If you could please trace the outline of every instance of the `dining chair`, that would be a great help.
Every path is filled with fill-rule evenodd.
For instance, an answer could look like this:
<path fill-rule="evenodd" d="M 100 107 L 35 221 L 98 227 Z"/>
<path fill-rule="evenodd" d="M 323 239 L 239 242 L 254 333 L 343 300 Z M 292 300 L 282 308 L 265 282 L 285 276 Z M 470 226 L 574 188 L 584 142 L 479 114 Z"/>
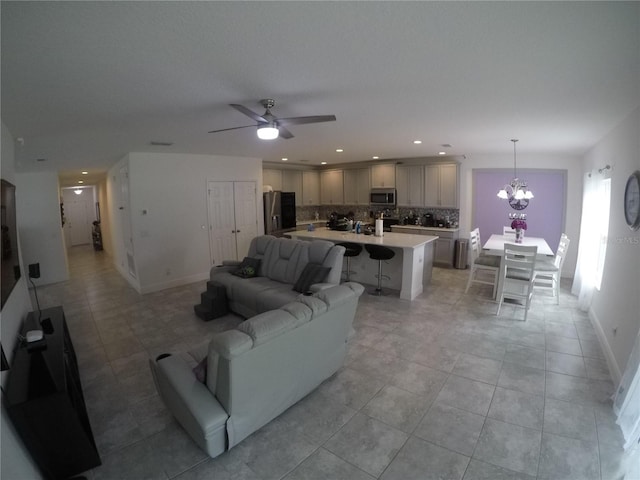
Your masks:
<path fill-rule="evenodd" d="M 534 285 L 534 289 L 550 289 L 553 295 L 556 299 L 556 304 L 559 304 L 559 288 L 562 269 L 566 254 L 571 240 L 563 233 L 561 237 L 555 257 L 552 261 L 540 261 L 536 263 Z"/>
<path fill-rule="evenodd" d="M 513 235 L 515 238 L 515 229 L 514 229 L 509 226 L 503 226 L 503 235 Z"/>
<path fill-rule="evenodd" d="M 471 251 L 471 263 L 470 272 L 465 292 L 467 293 L 472 283 L 476 283 L 490 285 L 493 287 L 492 296 L 495 300 L 498 281 L 498 275 L 500 267 L 500 257 L 496 255 L 486 255 L 482 254 L 482 249 L 480 241 L 480 233 L 478 227 L 470 232 L 469 242 Z"/>
<path fill-rule="evenodd" d="M 498 307 L 496 315 L 499 315 L 502 304 L 505 298 L 524 301 L 525 310 L 524 319 L 526 322 L 533 292 L 533 287 L 535 276 L 535 270 L 537 251 L 537 246 L 526 246 L 518 244 L 505 243 L 503 260 L 504 264 L 501 273 L 503 275 L 501 285 L 498 294 Z"/>

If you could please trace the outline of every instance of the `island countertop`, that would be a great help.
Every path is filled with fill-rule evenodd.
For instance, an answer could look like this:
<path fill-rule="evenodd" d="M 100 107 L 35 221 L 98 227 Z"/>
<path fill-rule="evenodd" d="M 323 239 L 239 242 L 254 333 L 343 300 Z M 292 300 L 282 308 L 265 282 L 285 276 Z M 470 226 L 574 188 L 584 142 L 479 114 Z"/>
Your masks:
<path fill-rule="evenodd" d="M 437 240 L 439 236 L 412 234 L 387 232 L 381 237 L 377 237 L 373 235 L 358 234 L 350 232 L 331 230 L 325 227 L 321 227 L 311 231 L 300 230 L 287 233 L 293 237 L 297 237 L 303 239 L 316 239 L 327 240 L 335 242 L 352 242 L 362 244 L 371 244 L 380 245 L 392 248 L 415 248 Z"/>

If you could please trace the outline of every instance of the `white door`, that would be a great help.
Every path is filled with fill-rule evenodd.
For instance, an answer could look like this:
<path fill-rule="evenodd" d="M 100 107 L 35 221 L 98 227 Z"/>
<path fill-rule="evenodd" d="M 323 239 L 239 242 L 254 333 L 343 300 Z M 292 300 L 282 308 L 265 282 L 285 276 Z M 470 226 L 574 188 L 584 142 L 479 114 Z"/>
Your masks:
<path fill-rule="evenodd" d="M 123 166 L 120 170 L 120 205 L 118 206 L 120 214 L 120 223 L 122 231 L 123 242 L 127 264 L 127 269 L 130 275 L 134 278 L 136 278 L 136 272 L 133 245 L 130 212 L 130 208 L 128 170 L 128 166 Z"/>
<path fill-rule="evenodd" d="M 208 187 L 210 247 L 212 265 L 221 265 L 223 260 L 241 260 L 247 254 L 250 242 L 257 234 L 256 187 L 256 182 L 233 182 L 209 182 Z"/>
<path fill-rule="evenodd" d="M 237 260 L 237 253 L 235 235 L 235 224 L 234 201 L 233 182 L 209 182 L 208 189 L 209 213 L 210 251 L 211 255 L 212 265 L 221 265 L 223 260 Z"/>
<path fill-rule="evenodd" d="M 82 194 L 73 196 L 77 198 L 74 198 L 68 195 L 65 204 L 65 215 L 67 222 L 66 228 L 68 228 L 70 245 L 72 246 L 83 245 L 91 243 L 91 225 L 92 211 L 89 209 L 92 202 L 88 203 L 85 198 L 91 196 L 91 191 L 87 189 L 82 189 Z"/>
<path fill-rule="evenodd" d="M 247 256 L 251 240 L 257 236 L 258 230 L 258 224 L 256 196 L 256 182 L 234 182 L 234 200 L 236 241 L 237 259 L 240 260 Z"/>

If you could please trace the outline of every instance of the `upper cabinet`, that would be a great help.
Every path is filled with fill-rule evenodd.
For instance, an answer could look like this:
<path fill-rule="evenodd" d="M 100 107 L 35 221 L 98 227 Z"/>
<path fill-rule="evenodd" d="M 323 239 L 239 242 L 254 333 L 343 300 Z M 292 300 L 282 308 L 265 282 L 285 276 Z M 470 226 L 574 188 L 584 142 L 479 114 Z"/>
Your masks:
<path fill-rule="evenodd" d="M 302 200 L 301 205 L 307 206 L 320 204 L 320 180 L 318 171 L 306 170 L 302 172 Z"/>
<path fill-rule="evenodd" d="M 458 164 L 434 164 L 424 166 L 424 205 L 427 207 L 452 208 L 458 208 Z"/>
<path fill-rule="evenodd" d="M 371 187 L 377 188 L 378 187 L 384 187 L 391 188 L 396 186 L 396 171 L 395 164 L 378 164 L 371 166 Z"/>
<path fill-rule="evenodd" d="M 424 174 L 422 165 L 397 165 L 396 170 L 397 206 L 418 207 L 423 206 L 423 184 Z"/>
<path fill-rule="evenodd" d="M 370 169 L 368 168 L 345 169 L 343 172 L 344 190 L 344 203 L 347 205 L 369 205 L 370 201 L 369 197 L 371 186 L 370 173 Z"/>
<path fill-rule="evenodd" d="M 282 176 L 282 170 L 276 169 L 263 169 L 263 185 L 270 185 L 274 191 L 283 191 Z"/>
<path fill-rule="evenodd" d="M 343 170 L 324 170 L 320 172 L 320 203 L 324 205 L 341 205 L 345 203 L 344 201 Z"/>
<path fill-rule="evenodd" d="M 298 170 L 282 170 L 282 191 L 289 192 L 294 192 L 295 196 L 296 206 L 303 206 L 303 186 L 302 171 Z"/>

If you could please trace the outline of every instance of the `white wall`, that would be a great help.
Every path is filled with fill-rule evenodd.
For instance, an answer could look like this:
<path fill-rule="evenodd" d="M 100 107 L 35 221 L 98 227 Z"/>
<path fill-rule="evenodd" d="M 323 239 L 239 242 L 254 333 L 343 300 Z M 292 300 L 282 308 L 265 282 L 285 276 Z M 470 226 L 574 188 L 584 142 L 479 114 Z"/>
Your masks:
<path fill-rule="evenodd" d="M 117 173 L 121 164 L 128 163 L 129 171 L 131 221 L 134 253 L 140 292 L 145 293 L 171 287 L 208 279 L 211 263 L 209 246 L 207 184 L 208 180 L 225 181 L 255 181 L 258 190 L 256 210 L 260 220 L 262 209 L 262 168 L 261 159 L 202 155 L 141 153 L 131 153 L 110 170 L 108 181 L 113 183 L 112 190 L 115 196 L 119 188 Z M 113 224 L 114 259 L 121 264 L 126 258 L 122 252 L 121 226 L 115 227 L 121 219 L 115 218 Z"/>
<path fill-rule="evenodd" d="M 20 220 L 18 227 L 25 271 L 28 264 L 39 263 L 41 276 L 35 283 L 41 285 L 64 281 L 69 278 L 63 231 L 61 224 L 59 205 L 60 201 L 57 172 L 42 172 L 40 173 L 16 173 L 16 190 L 21 192 L 17 198 L 17 216 Z"/>
<path fill-rule="evenodd" d="M 0 419 L 0 443 L 1 447 L 0 468 L 0 478 L 7 479 L 37 479 L 41 478 L 40 474 L 22 443 L 21 439 L 16 434 L 4 408 L 4 403 L 2 403 Z M 6 356 L 10 363 L 12 359 L 12 352 L 16 344 L 18 332 L 23 321 L 32 307 L 27 287 L 25 263 L 21 260 L 22 270 L 22 275 L 7 300 L 0 313 L 0 340 Z M 1 177 L 14 184 L 16 183 L 14 161 L 14 142 L 11 134 L 2 122 L 1 151 Z M 7 377 L 7 372 L 1 372 L 1 383 L 4 387 Z M 22 190 L 16 187 L 16 198 L 22 195 Z M 17 220 L 19 228 L 23 220 L 19 214 Z"/>
<path fill-rule="evenodd" d="M 540 154 L 525 155 L 517 154 L 518 173 L 522 169 L 542 169 L 549 170 L 558 169 L 567 171 L 566 212 L 564 231 L 572 241 L 571 246 L 565 259 L 563 270 L 563 276 L 573 277 L 577 259 L 577 247 L 579 234 L 582 197 L 582 168 L 581 159 L 576 156 L 553 154 L 544 155 Z M 497 169 L 502 168 L 513 169 L 514 163 L 513 155 L 479 155 L 467 155 L 465 159 L 461 160 L 460 173 L 460 238 L 467 238 L 471 229 L 476 227 L 471 225 L 472 219 L 473 197 L 472 192 L 473 180 L 472 169 Z M 535 195 L 535 185 L 530 186 Z M 502 186 L 496 186 L 496 191 Z M 521 176 L 526 180 L 526 175 Z"/>
<path fill-rule="evenodd" d="M 583 173 L 602 168 L 608 164 L 612 166 L 611 177 L 611 200 L 608 242 L 601 290 L 594 292 L 591 308 L 589 313 L 604 342 L 606 354 L 615 380 L 619 380 L 620 373 L 624 371 L 635 339 L 640 329 L 640 231 L 632 231 L 627 225 L 624 218 L 623 203 L 624 191 L 627 179 L 632 172 L 640 169 L 640 109 L 636 109 L 631 115 L 584 156 Z"/>

